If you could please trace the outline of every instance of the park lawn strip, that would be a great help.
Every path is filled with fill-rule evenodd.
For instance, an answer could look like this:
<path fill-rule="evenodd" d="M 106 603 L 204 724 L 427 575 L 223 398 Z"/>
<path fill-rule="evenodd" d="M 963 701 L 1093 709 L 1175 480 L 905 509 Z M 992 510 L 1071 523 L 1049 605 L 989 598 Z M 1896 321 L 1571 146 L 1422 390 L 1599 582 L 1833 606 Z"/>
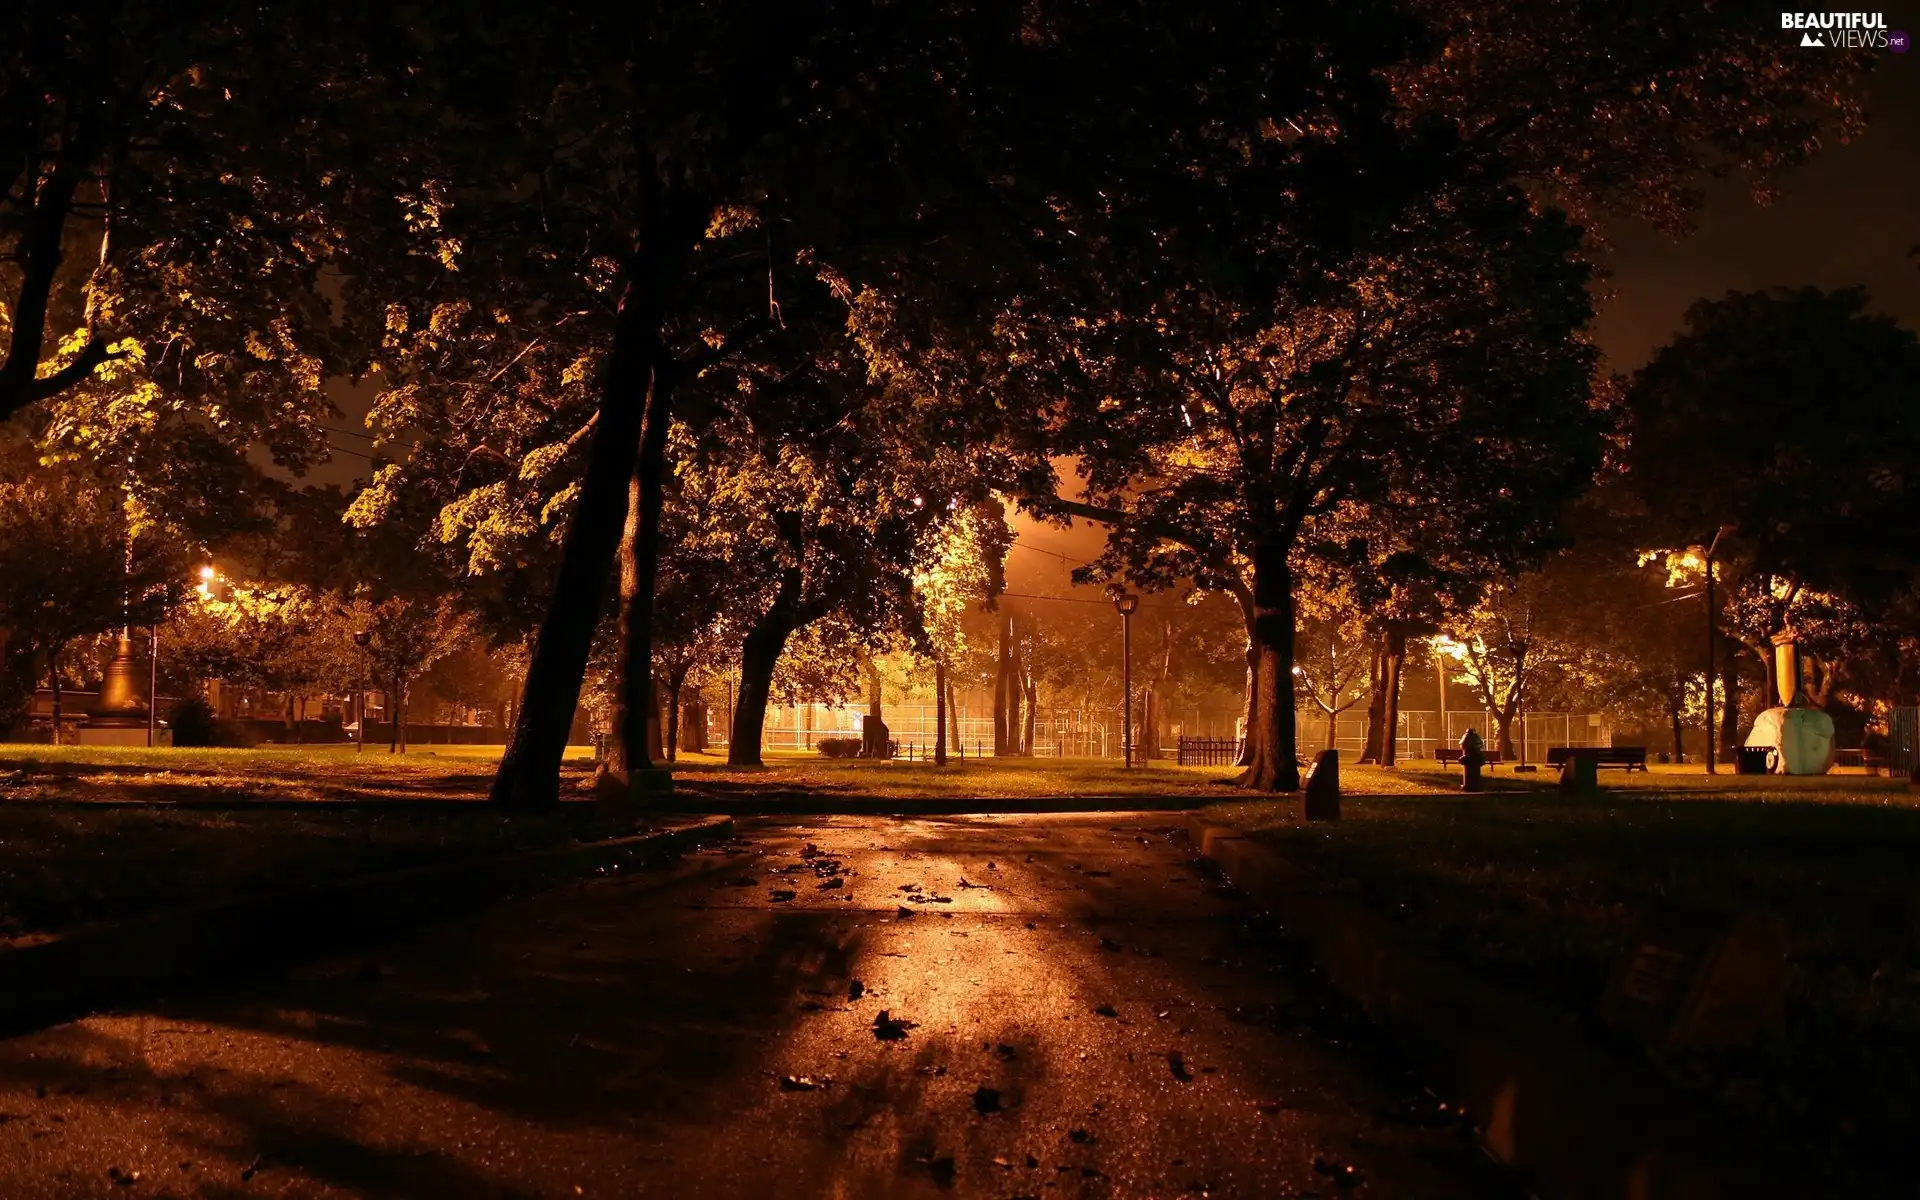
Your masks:
<path fill-rule="evenodd" d="M 253 801 L 471 800 L 485 797 L 501 750 L 496 746 L 433 746 L 394 756 L 378 746 L 357 754 L 351 746 L 295 746 L 242 749 L 202 748 L 144 748 L 0 744 L 0 800 L 87 802 L 182 803 Z M 580 787 L 591 765 L 591 749 L 571 746 L 562 772 L 568 783 Z"/>
<path fill-rule="evenodd" d="M 1654 774 L 1609 780 L 1597 799 L 1565 799 L 1545 788 L 1491 795 L 1346 796 L 1339 823 L 1302 822 L 1296 801 L 1237 801 L 1207 809 L 1398 923 L 1418 949 L 1470 967 L 1596 1031 L 1591 1015 L 1614 966 L 1644 922 L 1659 911 L 1773 911 L 1786 921 L 1793 943 L 1786 1038 L 1730 1055 L 1653 1053 L 1656 1064 L 1681 1085 L 1712 1094 L 1741 1115 L 1827 1139 L 1832 1151 L 1893 1166 L 1920 1111 L 1920 895 L 1912 885 L 1920 843 L 1920 796 L 1891 781 L 1865 778 L 1779 779 Z M 1458 775 L 1415 769 L 1409 786 L 1429 787 Z"/>
<path fill-rule="evenodd" d="M 161 806 L 84 806 L 0 803 L 0 945 L 29 943 L 79 927 L 171 909 L 330 882 L 364 874 L 558 846 L 632 831 L 598 826 L 591 804 L 566 805 L 556 814 L 508 817 L 479 804 L 431 808 L 275 806 L 223 810 Z"/>
<path fill-rule="evenodd" d="M 730 767 L 721 756 L 687 754 L 672 766 L 677 787 L 693 793 L 708 792 L 717 796 L 788 793 L 822 796 L 871 797 L 891 799 L 1018 798 L 1064 796 L 1227 796 L 1233 794 L 1234 767 L 1179 767 L 1167 762 L 1142 763 L 1129 770 L 1116 760 L 1067 758 L 954 759 L 941 768 L 925 761 L 836 759 L 813 752 L 766 752 L 763 767 Z"/>

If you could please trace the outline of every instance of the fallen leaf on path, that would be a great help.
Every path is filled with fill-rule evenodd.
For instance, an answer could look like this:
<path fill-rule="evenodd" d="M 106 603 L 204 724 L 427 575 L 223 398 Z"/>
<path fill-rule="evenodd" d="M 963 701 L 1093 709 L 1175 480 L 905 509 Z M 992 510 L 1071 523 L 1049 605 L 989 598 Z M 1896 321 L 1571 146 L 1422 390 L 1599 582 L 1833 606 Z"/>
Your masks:
<path fill-rule="evenodd" d="M 1319 1174 L 1330 1177 L 1338 1188 L 1345 1190 L 1360 1186 L 1364 1181 L 1364 1177 L 1357 1167 L 1322 1157 L 1315 1157 L 1314 1170 Z"/>
<path fill-rule="evenodd" d="M 917 882 L 901 885 L 897 890 L 904 893 L 916 893 L 921 890 L 921 886 Z"/>
<path fill-rule="evenodd" d="M 1014 1047 L 1006 1043 L 1000 1043 L 996 1045 L 995 1050 L 999 1057 L 1005 1061 L 1014 1061 L 1017 1057 L 1017 1051 Z"/>
<path fill-rule="evenodd" d="M 1096 1140 L 1095 1136 L 1090 1132 L 1084 1129 L 1074 1129 L 1069 1132 L 1070 1139 L 1077 1144 L 1091 1144 Z"/>
<path fill-rule="evenodd" d="M 1102 936 L 1099 941 L 1099 948 L 1104 951 L 1113 952 L 1118 952 L 1123 948 L 1107 936 Z"/>
<path fill-rule="evenodd" d="M 897 1041 L 906 1039 L 908 1030 L 916 1027 L 916 1023 L 892 1018 L 889 1010 L 881 1010 L 875 1018 L 872 1026 L 874 1035 L 878 1041 Z"/>
<path fill-rule="evenodd" d="M 1092 1010 L 1098 1015 L 1110 1018 L 1117 1018 L 1119 1014 L 1112 1004 L 1103 1003 Z"/>
<path fill-rule="evenodd" d="M 969 889 L 992 890 L 991 885 L 986 885 L 974 884 L 963 877 L 958 882 L 957 886 L 961 889 Z"/>
<path fill-rule="evenodd" d="M 1168 1061 L 1172 1075 L 1177 1080 L 1183 1083 L 1190 1083 L 1193 1079 L 1181 1053 L 1174 1051 L 1167 1055 Z"/>
<path fill-rule="evenodd" d="M 913 917 L 917 914 L 912 910 L 904 906 L 898 906 L 896 914 L 896 919 L 905 920 Z"/>
<path fill-rule="evenodd" d="M 818 857 L 823 853 L 815 843 L 807 842 L 803 847 L 800 853 L 803 859 L 812 859 Z"/>
<path fill-rule="evenodd" d="M 788 1075 L 780 1077 L 780 1087 L 782 1091 L 791 1092 L 806 1092 L 816 1090 L 821 1086 L 820 1082 L 809 1076 L 797 1076 Z"/>
<path fill-rule="evenodd" d="M 862 980 L 855 979 L 850 982 L 848 993 L 848 999 L 851 1001 L 856 1001 L 862 998 L 865 993 L 865 986 Z"/>
<path fill-rule="evenodd" d="M 973 1096 L 973 1105 L 978 1115 L 985 1116 L 1000 1112 L 1002 1108 L 1000 1092 L 994 1088 L 983 1086 L 977 1089 Z"/>
<path fill-rule="evenodd" d="M 844 879 L 836 876 L 828 879 L 818 885 L 818 890 L 827 890 L 840 889 L 844 887 Z"/>
<path fill-rule="evenodd" d="M 796 891 L 784 889 L 775 889 L 770 892 L 769 899 L 775 902 L 785 902 L 794 900 L 797 895 Z"/>

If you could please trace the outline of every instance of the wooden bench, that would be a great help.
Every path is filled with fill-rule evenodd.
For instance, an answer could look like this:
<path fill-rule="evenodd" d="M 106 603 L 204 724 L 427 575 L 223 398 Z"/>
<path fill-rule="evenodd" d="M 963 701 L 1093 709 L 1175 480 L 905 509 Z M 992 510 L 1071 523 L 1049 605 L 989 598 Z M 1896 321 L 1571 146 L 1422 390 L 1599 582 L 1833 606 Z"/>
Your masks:
<path fill-rule="evenodd" d="M 1869 774 L 1878 775 L 1888 764 L 1887 757 L 1862 747 L 1854 748 L 1839 748 L 1835 750 L 1835 764 L 1841 766 L 1853 766 L 1862 768 Z"/>
<path fill-rule="evenodd" d="M 1456 764 L 1461 760 L 1462 752 L 1459 747 L 1440 747 L 1435 750 L 1435 759 L 1443 764 Z M 1498 750 L 1484 750 L 1482 759 L 1487 766 L 1500 765 L 1504 759 Z"/>
<path fill-rule="evenodd" d="M 1590 757 L 1595 761 L 1596 767 L 1621 767 L 1630 772 L 1637 769 L 1645 772 L 1647 768 L 1647 751 L 1645 747 L 1550 747 L 1547 752 L 1547 764 L 1551 767 L 1559 767 L 1568 761 L 1577 757 Z"/>

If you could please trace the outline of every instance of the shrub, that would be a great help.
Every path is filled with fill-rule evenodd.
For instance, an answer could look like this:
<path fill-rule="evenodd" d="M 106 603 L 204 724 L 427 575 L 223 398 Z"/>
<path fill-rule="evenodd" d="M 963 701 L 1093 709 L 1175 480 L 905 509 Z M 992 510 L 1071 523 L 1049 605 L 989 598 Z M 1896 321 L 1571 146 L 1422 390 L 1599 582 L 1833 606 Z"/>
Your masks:
<path fill-rule="evenodd" d="M 208 747 L 216 744 L 217 723 L 213 708 L 204 697 L 196 695 L 181 699 L 170 709 L 167 719 L 173 735 L 173 745 L 177 747 Z"/>
<path fill-rule="evenodd" d="M 815 744 L 816 749 L 825 756 L 831 758 L 850 758 L 859 756 L 862 746 L 861 739 L 854 737 L 832 737 L 819 739 Z"/>

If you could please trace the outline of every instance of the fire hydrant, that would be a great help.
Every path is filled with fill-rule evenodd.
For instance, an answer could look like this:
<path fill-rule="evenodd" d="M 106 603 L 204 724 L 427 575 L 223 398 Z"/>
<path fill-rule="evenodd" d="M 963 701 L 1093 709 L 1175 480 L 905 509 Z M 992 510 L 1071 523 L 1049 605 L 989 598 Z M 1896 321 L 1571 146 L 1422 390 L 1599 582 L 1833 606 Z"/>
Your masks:
<path fill-rule="evenodd" d="M 1462 792 L 1475 793 L 1483 791 L 1482 770 L 1485 764 L 1484 743 L 1477 731 L 1469 729 L 1462 738 L 1460 744 L 1463 773 Z"/>

